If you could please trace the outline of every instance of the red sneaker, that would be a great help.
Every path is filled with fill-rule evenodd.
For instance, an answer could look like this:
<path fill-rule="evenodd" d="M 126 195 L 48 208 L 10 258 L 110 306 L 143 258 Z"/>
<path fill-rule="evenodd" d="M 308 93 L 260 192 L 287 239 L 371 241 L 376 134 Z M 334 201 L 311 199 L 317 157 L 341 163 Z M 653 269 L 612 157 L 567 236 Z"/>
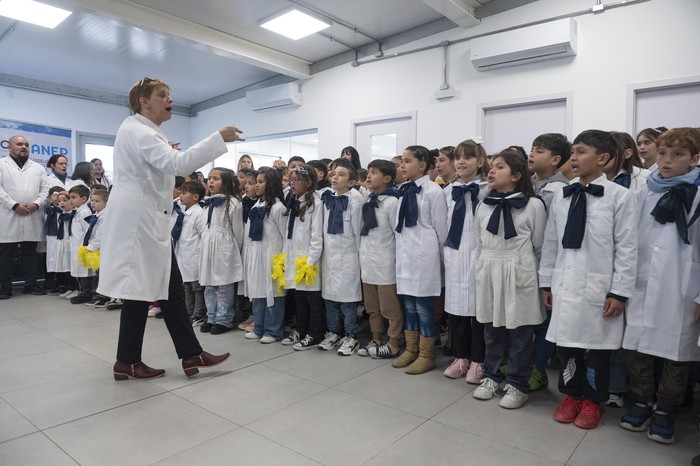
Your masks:
<path fill-rule="evenodd" d="M 574 424 L 578 427 L 584 429 L 593 429 L 598 427 L 602 412 L 600 404 L 589 400 L 584 400 L 581 406 L 578 416 L 575 417 Z"/>
<path fill-rule="evenodd" d="M 575 399 L 571 395 L 566 395 L 560 405 L 555 409 L 553 417 L 557 421 L 563 423 L 572 423 L 577 418 L 583 402 Z"/>

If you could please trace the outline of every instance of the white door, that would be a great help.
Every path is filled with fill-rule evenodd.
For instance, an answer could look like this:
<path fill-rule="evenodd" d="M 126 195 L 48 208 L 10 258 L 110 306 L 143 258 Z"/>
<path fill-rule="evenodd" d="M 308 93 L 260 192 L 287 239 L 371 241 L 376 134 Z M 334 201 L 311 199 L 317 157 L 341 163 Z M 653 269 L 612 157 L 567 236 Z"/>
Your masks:
<path fill-rule="evenodd" d="M 416 119 L 415 112 L 411 113 L 353 121 L 353 134 L 354 146 L 359 152 L 362 166 L 366 167 L 369 162 L 375 159 L 384 159 L 389 160 L 393 157 L 402 153 L 405 148 L 416 143 Z"/>

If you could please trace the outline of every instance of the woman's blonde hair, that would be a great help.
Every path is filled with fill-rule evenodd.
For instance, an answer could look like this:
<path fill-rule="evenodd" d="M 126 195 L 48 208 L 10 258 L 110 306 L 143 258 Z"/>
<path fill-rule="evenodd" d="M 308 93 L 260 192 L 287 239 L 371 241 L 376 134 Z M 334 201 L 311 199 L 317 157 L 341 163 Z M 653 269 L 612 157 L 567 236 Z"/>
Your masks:
<path fill-rule="evenodd" d="M 129 93 L 129 102 L 131 109 L 134 114 L 140 113 L 141 111 L 140 96 L 149 99 L 155 90 L 162 87 L 169 89 L 169 86 L 163 81 L 159 79 L 155 79 L 144 77 L 143 79 L 133 85 Z"/>

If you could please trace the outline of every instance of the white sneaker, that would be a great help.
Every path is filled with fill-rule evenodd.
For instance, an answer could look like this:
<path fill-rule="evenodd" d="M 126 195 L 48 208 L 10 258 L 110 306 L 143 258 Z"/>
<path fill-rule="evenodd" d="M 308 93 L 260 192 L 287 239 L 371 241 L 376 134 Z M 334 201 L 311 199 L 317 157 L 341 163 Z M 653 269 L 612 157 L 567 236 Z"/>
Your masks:
<path fill-rule="evenodd" d="M 73 290 L 69 295 L 65 296 L 65 299 L 69 300 L 74 297 L 78 296 L 80 293 L 81 292 L 77 290 Z"/>
<path fill-rule="evenodd" d="M 291 346 L 300 341 L 300 336 L 298 332 L 299 331 L 293 330 L 288 336 L 281 341 L 281 344 L 285 346 Z"/>
<path fill-rule="evenodd" d="M 529 395 L 519 390 L 510 384 L 506 384 L 504 388 L 506 392 L 505 394 L 499 403 L 500 406 L 507 409 L 516 409 L 520 407 L 529 399 Z"/>
<path fill-rule="evenodd" d="M 59 294 L 59 297 L 64 299 L 66 298 L 73 293 L 73 290 L 67 290 L 63 293 Z"/>
<path fill-rule="evenodd" d="M 268 344 L 276 342 L 277 340 L 275 337 L 268 334 L 264 334 L 262 338 L 260 338 L 260 343 L 264 344 Z"/>
<path fill-rule="evenodd" d="M 370 355 L 370 350 L 371 348 L 375 348 L 379 345 L 373 341 L 375 340 L 370 340 L 370 341 L 366 346 L 361 348 L 357 351 L 357 355 L 360 356 L 365 357 L 369 357 Z"/>
<path fill-rule="evenodd" d="M 261 338 L 252 331 L 250 332 L 246 332 L 245 334 L 245 338 L 249 340 L 260 340 Z"/>
<path fill-rule="evenodd" d="M 618 408 L 623 408 L 624 406 L 624 399 L 622 395 L 622 394 L 613 393 L 609 393 L 609 398 L 604 404 L 609 407 Z"/>
<path fill-rule="evenodd" d="M 475 389 L 473 393 L 473 397 L 477 399 L 484 400 L 488 400 L 492 398 L 496 393 L 500 385 L 492 379 L 488 378 L 484 378 L 481 383 L 480 386 Z"/>
<path fill-rule="evenodd" d="M 148 313 L 148 317 L 154 317 L 161 311 L 160 307 L 149 306 Z"/>
<path fill-rule="evenodd" d="M 318 349 L 322 350 L 329 351 L 342 342 L 341 341 L 340 337 L 336 334 L 330 331 L 329 331 L 324 334 L 324 340 L 318 345 Z"/>
<path fill-rule="evenodd" d="M 345 336 L 341 341 L 341 345 L 337 352 L 338 355 L 345 356 L 349 356 L 353 354 L 357 350 L 359 346 L 359 342 L 355 338 Z"/>

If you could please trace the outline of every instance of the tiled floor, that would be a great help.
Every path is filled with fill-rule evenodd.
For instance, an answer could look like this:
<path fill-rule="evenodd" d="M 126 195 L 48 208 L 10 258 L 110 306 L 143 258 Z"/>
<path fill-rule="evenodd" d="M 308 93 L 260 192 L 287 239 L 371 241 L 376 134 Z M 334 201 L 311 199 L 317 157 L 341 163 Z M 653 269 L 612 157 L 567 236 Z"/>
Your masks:
<path fill-rule="evenodd" d="M 144 362 L 168 370 L 165 377 L 148 382 L 114 382 L 111 375 L 120 311 L 98 310 L 56 298 L 17 295 L 8 301 L 0 301 L 0 465 L 180 465 L 241 464 L 411 465 L 415 464 L 544 465 L 687 465 L 700 450 L 692 413 L 677 418 L 677 443 L 667 446 L 649 441 L 644 434 L 627 432 L 616 425 L 622 411 L 607 409 L 602 427 L 588 432 L 552 421 L 551 414 L 559 398 L 554 388 L 533 394 L 527 406 L 513 412 L 499 408 L 496 401 L 476 401 L 471 394 L 473 386 L 441 376 L 450 359 L 440 356 L 437 370 L 421 376 L 408 376 L 386 362 L 357 357 L 342 357 L 315 350 L 298 353 L 278 344 L 264 345 L 244 339 L 241 331 L 217 336 L 197 333 L 205 349 L 215 352 L 231 351 L 233 358 L 223 365 L 188 380 L 181 371 L 163 321 L 149 320 L 144 348 Z"/>

